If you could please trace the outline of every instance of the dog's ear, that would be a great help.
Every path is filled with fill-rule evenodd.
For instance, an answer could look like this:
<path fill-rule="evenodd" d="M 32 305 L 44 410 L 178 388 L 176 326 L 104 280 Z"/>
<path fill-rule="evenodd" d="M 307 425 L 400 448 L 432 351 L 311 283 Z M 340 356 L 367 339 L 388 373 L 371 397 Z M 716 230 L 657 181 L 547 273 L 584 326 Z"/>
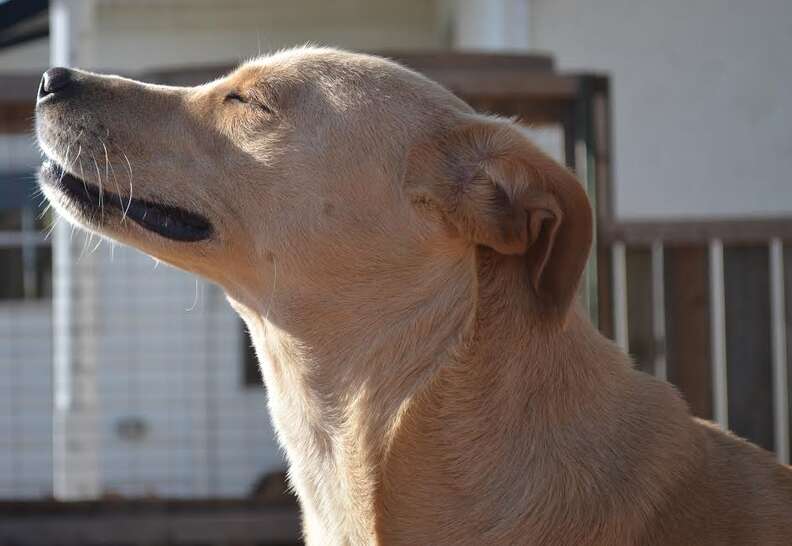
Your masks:
<path fill-rule="evenodd" d="M 502 254 L 523 256 L 529 283 L 543 312 L 563 322 L 574 299 L 592 242 L 592 213 L 585 191 L 570 172 L 532 145 L 516 125 L 506 120 L 479 116 L 470 116 L 451 128 L 414 147 L 409 155 L 406 177 L 407 190 L 413 200 L 433 203 L 452 227 L 473 244 L 486 246 Z"/>

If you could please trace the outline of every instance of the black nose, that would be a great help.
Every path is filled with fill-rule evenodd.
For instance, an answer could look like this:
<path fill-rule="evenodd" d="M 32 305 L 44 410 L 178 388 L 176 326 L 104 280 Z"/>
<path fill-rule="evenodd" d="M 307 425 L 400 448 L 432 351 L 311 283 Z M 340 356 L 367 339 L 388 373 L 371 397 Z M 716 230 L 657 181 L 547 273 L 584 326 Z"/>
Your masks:
<path fill-rule="evenodd" d="M 41 99 L 49 95 L 63 90 L 67 88 L 71 81 L 71 71 L 62 67 L 55 67 L 46 71 L 43 75 L 38 91 L 38 98 Z"/>

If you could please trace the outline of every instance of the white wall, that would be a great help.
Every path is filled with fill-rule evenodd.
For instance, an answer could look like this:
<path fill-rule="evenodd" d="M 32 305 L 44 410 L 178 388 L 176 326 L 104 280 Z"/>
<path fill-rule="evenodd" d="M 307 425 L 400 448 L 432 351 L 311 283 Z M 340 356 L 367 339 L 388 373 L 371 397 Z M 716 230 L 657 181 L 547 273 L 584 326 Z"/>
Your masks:
<path fill-rule="evenodd" d="M 122 69 L 136 69 L 159 66 L 226 62 L 255 56 L 260 52 L 310 42 L 362 49 L 373 48 L 416 48 L 439 47 L 441 43 L 435 21 L 436 8 L 432 0 L 333 0 L 292 0 L 288 2 L 255 2 L 236 0 L 220 2 L 209 0 L 167 0 L 136 2 L 121 0 L 102 0 L 97 7 L 97 45 L 94 52 L 96 66 L 111 66 Z"/>
<path fill-rule="evenodd" d="M 727 215 L 792 214 L 792 20 L 792 2 L 785 0 L 728 1 L 724 0 L 533 0 L 530 19 L 532 47 L 552 52 L 563 70 L 603 70 L 612 76 L 615 147 L 616 211 L 620 217 L 718 216 Z"/>

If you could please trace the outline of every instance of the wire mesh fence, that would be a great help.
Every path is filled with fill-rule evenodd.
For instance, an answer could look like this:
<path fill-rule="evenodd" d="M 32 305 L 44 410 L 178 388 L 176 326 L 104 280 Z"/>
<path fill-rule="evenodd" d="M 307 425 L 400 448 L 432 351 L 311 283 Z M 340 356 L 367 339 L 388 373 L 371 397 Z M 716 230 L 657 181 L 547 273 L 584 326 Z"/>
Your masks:
<path fill-rule="evenodd" d="M 54 366 L 52 278 L 52 239 L 44 235 L 54 217 L 42 211 L 34 182 L 38 154 L 30 135 L 4 135 L 0 141 L 0 278 L 0 499 L 42 498 L 161 497 L 247 497 L 262 476 L 281 470 L 284 465 L 267 418 L 266 393 L 258 377 L 255 358 L 244 328 L 219 289 L 123 246 L 75 230 L 69 239 L 71 289 L 60 297 L 71 298 L 68 350 L 72 358 L 68 377 L 58 377 Z"/>
<path fill-rule="evenodd" d="M 0 498 L 35 498 L 52 496 L 52 380 L 51 245 L 40 233 L 44 226 L 34 193 L 34 170 L 38 155 L 31 135 L 5 134 L 0 137 L 0 278 L 0 400 Z"/>

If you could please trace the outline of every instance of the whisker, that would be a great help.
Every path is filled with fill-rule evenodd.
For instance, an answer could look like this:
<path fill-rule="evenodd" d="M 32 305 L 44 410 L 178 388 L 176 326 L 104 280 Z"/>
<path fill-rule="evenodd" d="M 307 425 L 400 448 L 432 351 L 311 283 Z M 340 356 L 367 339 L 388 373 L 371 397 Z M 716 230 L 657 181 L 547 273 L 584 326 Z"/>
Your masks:
<path fill-rule="evenodd" d="M 76 139 L 68 143 L 66 151 L 64 163 L 61 174 L 59 178 L 58 185 L 62 182 L 63 177 L 64 177 L 69 164 L 70 152 L 72 145 L 78 139 Z"/>
<path fill-rule="evenodd" d="M 62 170 L 59 180 L 59 184 L 61 183 L 67 171 L 70 171 L 72 167 L 74 162 L 80 158 L 82 150 L 82 145 L 78 142 L 81 137 L 83 133 L 82 129 L 75 138 L 71 141 L 67 147 L 66 156 Z M 79 146 L 77 155 L 75 156 L 74 160 L 70 160 L 70 150 L 73 144 L 74 143 L 78 143 Z M 87 193 L 87 187 L 86 190 Z"/>
<path fill-rule="evenodd" d="M 125 216 L 131 204 L 132 199 L 133 181 L 133 173 L 132 169 L 131 164 L 125 152 L 121 151 L 125 159 L 128 168 L 129 176 L 129 199 L 126 207 L 124 213 Z"/>
<path fill-rule="evenodd" d="M 100 220 L 104 219 L 103 185 L 101 176 L 97 162 L 92 153 L 92 159 L 94 164 L 98 179 L 99 193 L 99 202 L 100 216 Z"/>
<path fill-rule="evenodd" d="M 86 232 L 84 238 L 83 246 L 77 260 L 78 264 L 80 262 L 85 254 L 88 247 L 91 243 L 94 235 L 92 232 Z"/>
<path fill-rule="evenodd" d="M 196 277 L 195 282 L 195 286 L 194 299 L 192 304 L 189 308 L 185 309 L 186 312 L 190 312 L 194 310 L 196 307 L 198 303 L 199 295 L 199 287 L 198 280 Z"/>
<path fill-rule="evenodd" d="M 101 244 L 102 240 L 103 242 L 103 237 L 99 236 L 98 235 L 98 240 L 96 245 L 89 253 L 89 255 L 95 253 Z"/>
<path fill-rule="evenodd" d="M 85 181 L 85 177 L 82 159 L 81 158 L 79 162 L 80 172 L 81 176 L 80 177 L 86 193 L 88 193 L 87 183 Z"/>
<path fill-rule="evenodd" d="M 58 223 L 61 219 L 61 217 L 60 216 L 56 216 L 54 220 L 54 221 L 50 227 L 45 233 L 44 238 L 46 239 L 50 239 Z"/>
<path fill-rule="evenodd" d="M 104 149 L 105 154 L 106 168 L 106 178 L 109 182 L 109 174 L 112 170 L 114 185 L 116 189 L 116 192 L 119 198 L 119 202 L 121 199 L 121 192 L 118 183 L 116 175 L 114 169 L 109 161 L 108 152 L 107 148 L 104 142 L 100 138 L 100 141 Z M 122 213 L 122 218 L 121 220 L 123 223 L 126 219 L 126 209 Z"/>
<path fill-rule="evenodd" d="M 61 174 L 61 181 L 67 170 L 72 171 L 74 163 L 79 161 L 79 164 L 81 172 L 81 178 L 84 188 L 87 194 L 87 186 L 84 180 L 84 175 L 82 165 L 82 159 L 81 157 L 82 147 L 80 143 L 78 150 L 78 152 L 74 159 L 69 166 L 64 168 Z"/>

